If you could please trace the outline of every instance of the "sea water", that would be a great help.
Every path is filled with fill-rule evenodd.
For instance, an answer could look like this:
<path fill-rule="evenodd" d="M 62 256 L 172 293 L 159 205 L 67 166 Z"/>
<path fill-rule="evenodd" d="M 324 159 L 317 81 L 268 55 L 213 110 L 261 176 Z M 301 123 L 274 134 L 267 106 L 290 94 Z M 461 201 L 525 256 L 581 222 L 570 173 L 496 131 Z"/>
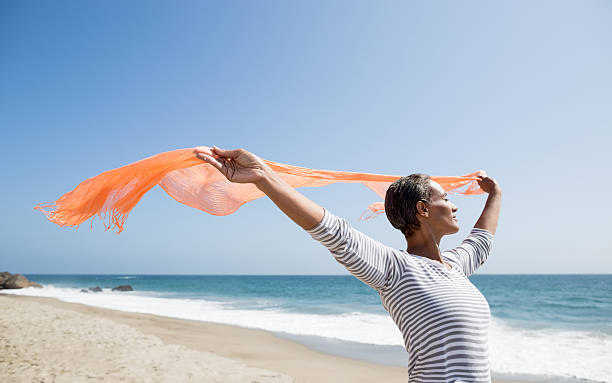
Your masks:
<path fill-rule="evenodd" d="M 3 290 L 15 294 L 53 297 L 66 301 L 132 312 L 148 313 L 172 317 L 222 323 L 267 330 L 302 343 L 319 351 L 386 364 L 406 366 L 408 353 L 403 349 L 401 334 L 380 303 L 380 298 L 375 291 L 351 276 L 284 276 L 212 275 L 27 275 L 28 278 L 44 285 L 42 289 Z M 489 301 L 492 315 L 490 334 L 490 358 L 493 377 L 544 382 L 572 382 L 583 381 L 612 382 L 612 275 L 474 275 L 470 279 Z M 127 283 L 134 288 L 133 292 L 113 292 L 110 288 Z M 96 285 L 104 288 L 102 293 L 80 291 Z"/>

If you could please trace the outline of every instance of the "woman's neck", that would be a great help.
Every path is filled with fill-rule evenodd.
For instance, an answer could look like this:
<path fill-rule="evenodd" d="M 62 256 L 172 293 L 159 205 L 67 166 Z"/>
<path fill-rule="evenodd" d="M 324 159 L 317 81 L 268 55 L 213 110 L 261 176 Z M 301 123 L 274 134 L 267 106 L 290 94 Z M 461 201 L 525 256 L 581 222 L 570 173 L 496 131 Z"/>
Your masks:
<path fill-rule="evenodd" d="M 440 237 L 435 236 L 427 227 L 422 226 L 418 231 L 414 233 L 408 238 L 406 238 L 407 242 L 407 251 L 412 254 L 428 258 L 444 264 L 439 247 Z"/>

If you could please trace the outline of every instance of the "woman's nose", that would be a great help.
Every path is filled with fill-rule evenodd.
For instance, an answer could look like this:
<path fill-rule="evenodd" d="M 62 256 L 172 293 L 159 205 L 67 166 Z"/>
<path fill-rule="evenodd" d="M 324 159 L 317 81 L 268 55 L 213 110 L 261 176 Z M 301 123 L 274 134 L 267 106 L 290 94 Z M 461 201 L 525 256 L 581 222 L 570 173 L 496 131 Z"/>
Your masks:
<path fill-rule="evenodd" d="M 457 205 L 456 207 L 453 203 L 452 211 L 453 213 L 458 211 Z"/>

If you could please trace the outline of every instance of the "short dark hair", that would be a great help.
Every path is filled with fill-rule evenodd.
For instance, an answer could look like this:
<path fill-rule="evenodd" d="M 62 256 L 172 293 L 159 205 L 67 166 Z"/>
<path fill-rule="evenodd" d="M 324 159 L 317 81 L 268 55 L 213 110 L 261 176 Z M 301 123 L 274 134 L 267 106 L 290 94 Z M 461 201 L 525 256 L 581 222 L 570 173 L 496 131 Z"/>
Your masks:
<path fill-rule="evenodd" d="M 422 200 L 429 201 L 431 194 L 430 175 L 416 173 L 400 178 L 391 184 L 386 193 L 385 200 L 385 212 L 389 221 L 393 227 L 401 231 L 406 237 L 410 237 L 414 232 L 420 228 L 420 224 L 417 218 L 417 210 L 416 206 L 417 202 Z"/>

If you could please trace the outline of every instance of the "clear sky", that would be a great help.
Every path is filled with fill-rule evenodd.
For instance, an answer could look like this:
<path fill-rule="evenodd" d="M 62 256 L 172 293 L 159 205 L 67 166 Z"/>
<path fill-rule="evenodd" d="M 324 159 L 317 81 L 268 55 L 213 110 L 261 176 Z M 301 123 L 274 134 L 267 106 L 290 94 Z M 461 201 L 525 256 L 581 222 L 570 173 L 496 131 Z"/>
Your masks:
<path fill-rule="evenodd" d="M 462 175 L 482 168 L 499 181 L 504 191 L 501 217 L 493 252 L 481 273 L 611 273 L 612 165 L 612 1 L 415 2 L 317 1 L 103 1 L 3 1 L 0 6 L 0 113 L 3 210 L 0 231 L 0 271 L 42 273 L 344 274 L 345 270 L 326 251 L 264 198 L 247 204 L 230 216 L 216 217 L 179 204 L 157 187 L 151 190 L 131 213 L 123 234 L 105 233 L 102 223 L 84 224 L 77 230 L 55 226 L 31 208 L 37 203 L 55 200 L 88 177 L 166 150 L 204 145 L 247 149 L 266 159 L 314 168 L 405 175 L 419 171 L 434 175 Z M 362 223 L 357 218 L 378 197 L 362 185 L 333 185 L 304 191 L 309 197 L 371 236 L 391 246 L 406 248 L 402 236 L 382 216 Z M 484 203 L 484 196 L 451 196 L 459 211 L 461 232 L 443 239 L 443 248 L 457 245 L 475 222 Z"/>

